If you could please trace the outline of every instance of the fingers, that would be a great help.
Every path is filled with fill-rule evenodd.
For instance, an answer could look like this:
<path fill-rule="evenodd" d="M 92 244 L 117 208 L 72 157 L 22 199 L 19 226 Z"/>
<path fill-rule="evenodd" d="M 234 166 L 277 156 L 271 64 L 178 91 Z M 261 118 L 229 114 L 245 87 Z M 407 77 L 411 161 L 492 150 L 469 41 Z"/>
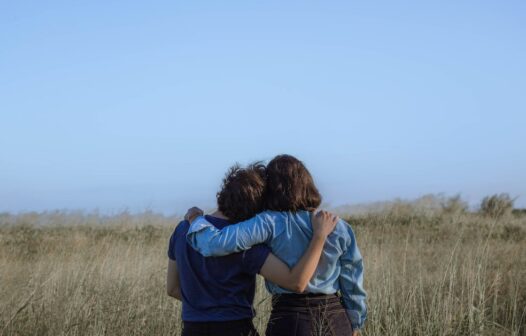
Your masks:
<path fill-rule="evenodd" d="M 321 216 L 324 219 L 328 220 L 332 222 L 333 221 L 338 221 L 339 219 L 340 218 L 336 215 L 324 210 L 322 210 L 317 213 L 317 216 Z"/>
<path fill-rule="evenodd" d="M 198 213 L 203 211 L 199 208 L 194 206 L 194 207 L 191 208 L 187 211 L 190 213 Z"/>
<path fill-rule="evenodd" d="M 318 213 L 318 215 L 324 219 L 327 219 L 330 214 L 328 214 L 330 213 L 324 210 L 320 210 Z"/>
<path fill-rule="evenodd" d="M 189 209 L 188 210 L 184 217 L 185 220 L 191 221 L 196 217 L 203 214 L 203 211 L 197 207 L 193 207 Z"/>
<path fill-rule="evenodd" d="M 340 218 L 336 215 L 324 210 L 320 210 L 320 211 L 314 214 L 314 219 L 315 225 L 321 228 L 324 227 L 331 230 L 332 231 L 335 227 Z"/>
<path fill-rule="evenodd" d="M 319 219 L 330 225 L 334 227 L 337 223 L 339 220 L 339 216 L 323 210 L 319 212 L 321 218 Z"/>

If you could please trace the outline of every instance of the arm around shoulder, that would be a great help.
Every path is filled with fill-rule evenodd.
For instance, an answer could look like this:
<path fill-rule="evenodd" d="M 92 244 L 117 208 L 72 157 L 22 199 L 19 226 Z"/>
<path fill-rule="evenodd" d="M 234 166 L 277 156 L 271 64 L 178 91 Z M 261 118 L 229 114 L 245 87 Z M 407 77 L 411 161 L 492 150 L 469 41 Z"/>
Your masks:
<path fill-rule="evenodd" d="M 207 221 L 205 217 L 200 216 L 193 222 L 192 222 L 187 234 L 187 241 L 193 248 L 204 256 L 222 256 L 238 252 L 249 249 L 253 246 L 265 242 L 273 236 L 274 224 L 267 216 L 260 214 L 245 221 L 230 225 L 220 230 Z"/>

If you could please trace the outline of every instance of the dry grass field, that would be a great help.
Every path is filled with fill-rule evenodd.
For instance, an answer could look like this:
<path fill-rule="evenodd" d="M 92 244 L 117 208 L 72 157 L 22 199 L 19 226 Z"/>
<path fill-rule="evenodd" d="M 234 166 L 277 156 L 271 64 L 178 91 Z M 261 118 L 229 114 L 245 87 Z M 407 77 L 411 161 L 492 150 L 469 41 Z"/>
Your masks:
<path fill-rule="evenodd" d="M 54 212 L 13 216 L 6 214 L 0 215 L 0 335 L 180 335 L 180 304 L 165 294 L 166 247 L 168 238 L 178 220 L 149 213 L 133 216 L 126 213 L 114 216 Z M 508 215 L 495 219 L 472 213 L 441 213 L 425 214 L 408 211 L 388 212 L 349 217 L 365 259 L 365 286 L 369 293 L 369 319 L 363 335 L 526 335 L 526 216 Z M 269 313 L 269 299 L 264 287 L 260 285 L 255 303 L 258 315 L 255 321 L 259 329 L 263 332 Z"/>

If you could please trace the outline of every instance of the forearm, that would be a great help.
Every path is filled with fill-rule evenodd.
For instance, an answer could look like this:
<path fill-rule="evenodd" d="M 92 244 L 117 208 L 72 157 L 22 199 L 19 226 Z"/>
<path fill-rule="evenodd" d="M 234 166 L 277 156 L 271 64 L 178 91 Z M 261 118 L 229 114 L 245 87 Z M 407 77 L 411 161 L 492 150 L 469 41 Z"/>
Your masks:
<path fill-rule="evenodd" d="M 188 243 L 197 251 L 201 254 L 206 257 L 217 256 L 223 256 L 241 251 L 236 248 L 238 247 L 234 244 L 225 244 L 225 240 L 221 238 L 223 236 L 217 228 L 207 227 L 196 233 L 190 232 L 188 233 L 187 238 Z"/>
<path fill-rule="evenodd" d="M 340 289 L 342 296 L 342 300 L 349 318 L 354 329 L 362 329 L 364 325 L 367 315 L 367 309 L 366 302 L 367 294 L 363 286 L 363 263 L 358 250 L 357 253 L 351 253 L 355 259 L 347 259 L 341 260 L 342 270 L 340 276 Z"/>
<path fill-rule="evenodd" d="M 207 221 L 204 217 L 199 217 L 192 223 L 187 235 L 187 241 L 193 248 L 204 256 L 222 256 L 246 250 L 257 244 L 265 242 L 272 233 L 272 228 L 265 223 L 255 217 L 249 220 L 233 225 L 228 226 L 220 230 Z"/>
<path fill-rule="evenodd" d="M 293 292 L 300 293 L 304 292 L 315 271 L 320 258 L 323 247 L 325 241 L 324 237 L 315 236 L 304 253 L 302 257 L 294 267 L 291 270 L 288 265 L 271 253 L 267 258 L 259 273 L 267 280 L 274 283 L 283 288 Z"/>
<path fill-rule="evenodd" d="M 362 329 L 365 323 L 367 316 L 367 307 L 366 302 L 367 294 L 363 286 L 363 266 L 361 258 L 349 264 L 348 260 L 342 260 L 342 270 L 340 276 L 340 291 L 342 295 L 342 301 L 348 317 L 351 322 L 354 331 L 355 330 Z"/>
<path fill-rule="evenodd" d="M 353 330 L 360 330 L 364 327 L 367 314 L 366 303 L 365 305 L 365 300 L 358 302 L 354 300 L 351 305 L 347 300 L 343 299 L 346 313 L 351 323 Z"/>
<path fill-rule="evenodd" d="M 299 292 L 303 292 L 306 288 L 316 269 L 319 262 L 324 245 L 326 237 L 322 236 L 314 235 L 307 249 L 304 253 L 302 257 L 296 265 L 292 268 L 291 273 L 292 282 L 296 284 L 298 288 Z"/>

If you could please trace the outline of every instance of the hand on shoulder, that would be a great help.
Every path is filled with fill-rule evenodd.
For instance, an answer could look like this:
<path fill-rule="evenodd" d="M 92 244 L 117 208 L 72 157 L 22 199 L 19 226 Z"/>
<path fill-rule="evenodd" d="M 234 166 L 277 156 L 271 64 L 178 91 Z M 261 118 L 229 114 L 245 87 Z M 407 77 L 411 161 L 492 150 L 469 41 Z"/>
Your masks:
<path fill-rule="evenodd" d="M 193 207 L 189 209 L 188 210 L 184 217 L 184 219 L 190 222 L 191 223 L 199 216 L 203 216 L 204 214 L 203 210 L 200 209 L 200 208 L 193 206 L 195 207 Z"/>

